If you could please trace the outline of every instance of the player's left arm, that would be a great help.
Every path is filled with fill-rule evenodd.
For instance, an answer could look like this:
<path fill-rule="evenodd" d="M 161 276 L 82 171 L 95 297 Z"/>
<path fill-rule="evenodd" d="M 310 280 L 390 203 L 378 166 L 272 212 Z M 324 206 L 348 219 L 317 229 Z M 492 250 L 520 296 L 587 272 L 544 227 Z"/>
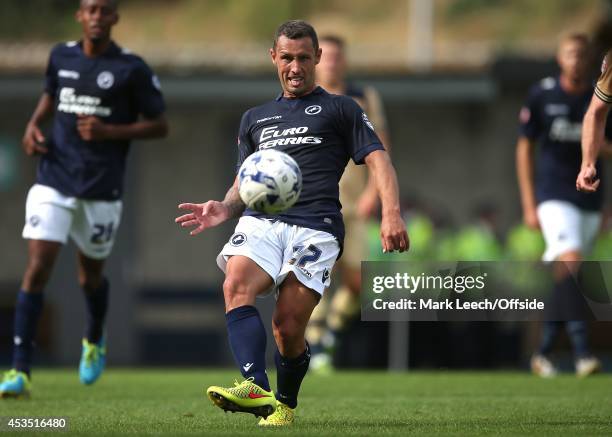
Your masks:
<path fill-rule="evenodd" d="M 598 188 L 600 182 L 598 178 L 595 166 L 597 159 L 600 154 L 606 157 L 612 156 L 612 151 L 609 144 L 606 145 L 605 131 L 607 118 L 610 104 L 602 100 L 595 94 L 583 119 L 582 140 L 582 161 L 581 168 L 576 181 L 576 187 L 579 191 L 588 192 L 595 192 Z"/>
<path fill-rule="evenodd" d="M 409 249 L 409 238 L 406 230 L 406 226 L 400 214 L 399 191 L 397 176 L 388 153 L 382 150 L 374 150 L 367 155 L 364 160 L 370 173 L 374 178 L 378 194 L 381 200 L 382 206 L 381 237 L 381 241 L 384 252 L 390 252 L 396 250 L 403 252 Z"/>
<path fill-rule="evenodd" d="M 365 92 L 366 104 L 368 116 L 375 127 L 379 138 L 386 151 L 390 154 L 391 148 L 391 144 L 389 135 L 387 129 L 387 122 L 382 100 L 378 92 L 373 87 L 365 87 Z M 376 212 L 379 206 L 379 199 L 375 180 L 372 173 L 368 173 L 368 182 L 362 194 L 358 200 L 357 207 L 357 212 L 359 216 L 365 219 L 373 216 Z"/>

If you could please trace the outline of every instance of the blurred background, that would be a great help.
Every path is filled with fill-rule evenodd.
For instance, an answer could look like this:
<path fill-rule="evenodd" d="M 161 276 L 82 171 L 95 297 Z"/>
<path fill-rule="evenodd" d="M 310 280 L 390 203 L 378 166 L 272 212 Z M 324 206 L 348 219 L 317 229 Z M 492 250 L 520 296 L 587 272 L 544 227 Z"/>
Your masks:
<path fill-rule="evenodd" d="M 612 1 L 598 0 L 283 0 L 120 0 L 120 22 L 114 29 L 114 40 L 145 58 L 161 78 L 172 133 L 163 140 L 132 145 L 123 222 L 107 270 L 112 286 L 108 330 L 111 365 L 231 365 L 232 359 L 226 340 L 221 291 L 222 276 L 214 259 L 233 229 L 232 222 L 192 239 L 173 223 L 177 203 L 221 198 L 233 180 L 236 135 L 242 111 L 275 96 L 280 89 L 267 52 L 277 25 L 288 19 L 303 18 L 313 23 L 319 34 L 335 33 L 347 39 L 352 81 L 376 86 L 384 101 L 406 216 L 422 246 L 412 256 L 427 259 L 537 259 L 537 241 L 526 243 L 519 227 L 521 216 L 514 162 L 519 110 L 531 83 L 557 72 L 554 56 L 559 36 L 566 31 L 587 31 L 602 48 L 612 32 Z M 3 0 L 0 4 L 0 300 L 0 366 L 9 368 L 14 303 L 26 259 L 26 246 L 21 237 L 26 192 L 34 181 L 36 161 L 23 155 L 20 144 L 22 133 L 43 87 L 43 75 L 50 47 L 56 42 L 79 39 L 81 29 L 74 20 L 77 0 Z M 528 323 L 366 323 L 355 321 L 340 341 L 335 358 L 338 367 L 453 368 L 526 368 L 539 327 Z M 63 252 L 46 293 L 46 307 L 38 338 L 37 364 L 76 365 L 84 321 L 83 300 L 76 281 L 76 252 L 71 245 Z M 607 323 L 595 323 L 591 341 L 595 353 L 609 362 L 612 344 Z M 597 257 L 612 255 L 606 225 Z M 571 368 L 571 351 L 566 343 L 557 355 Z M 272 299 L 259 302 L 265 320 L 270 321 Z M 486 252 L 470 253 L 477 241 L 486 241 Z M 374 237 L 370 259 L 382 259 Z M 596 79 L 600 55 L 592 67 Z"/>

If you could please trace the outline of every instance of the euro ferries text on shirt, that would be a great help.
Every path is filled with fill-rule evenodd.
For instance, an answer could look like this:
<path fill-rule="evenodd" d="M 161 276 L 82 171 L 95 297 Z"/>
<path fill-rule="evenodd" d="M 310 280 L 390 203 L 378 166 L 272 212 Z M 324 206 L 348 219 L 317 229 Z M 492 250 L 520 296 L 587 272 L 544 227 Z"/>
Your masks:
<path fill-rule="evenodd" d="M 74 88 L 65 87 L 60 90 L 59 97 L 58 111 L 68 113 L 83 115 L 94 115 L 103 117 L 107 117 L 111 115 L 112 111 L 109 107 L 100 106 L 102 100 L 98 97 L 85 95 L 76 95 Z"/>
<path fill-rule="evenodd" d="M 307 133 L 309 128 L 305 126 L 299 127 L 294 127 L 280 130 L 277 126 L 271 126 L 262 129 L 259 140 L 260 143 L 258 147 L 260 150 L 270 148 L 292 144 L 292 145 L 307 144 L 321 144 L 323 139 L 320 137 L 301 135 Z"/>

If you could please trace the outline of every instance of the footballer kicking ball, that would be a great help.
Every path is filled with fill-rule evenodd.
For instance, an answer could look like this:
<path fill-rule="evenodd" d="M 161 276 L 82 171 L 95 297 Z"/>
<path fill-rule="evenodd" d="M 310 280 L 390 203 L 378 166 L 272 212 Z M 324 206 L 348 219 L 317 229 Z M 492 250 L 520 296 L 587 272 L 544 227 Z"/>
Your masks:
<path fill-rule="evenodd" d="M 247 157 L 241 166 L 238 173 L 239 181 L 239 195 L 248 208 L 268 214 L 275 214 L 286 210 L 296 203 L 300 195 L 302 187 L 302 177 L 300 169 L 295 160 L 285 153 L 274 149 L 265 149 L 254 153 Z"/>

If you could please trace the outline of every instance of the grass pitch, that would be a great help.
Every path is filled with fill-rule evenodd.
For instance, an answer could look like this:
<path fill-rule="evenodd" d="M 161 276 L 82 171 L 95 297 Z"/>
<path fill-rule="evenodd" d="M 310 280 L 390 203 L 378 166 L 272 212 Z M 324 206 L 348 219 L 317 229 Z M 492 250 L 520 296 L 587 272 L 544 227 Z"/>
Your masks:
<path fill-rule="evenodd" d="M 549 435 L 612 435 L 612 376 L 599 375 L 581 381 L 569 374 L 552 380 L 542 380 L 525 373 L 479 372 L 421 372 L 399 373 L 373 372 L 339 372 L 327 377 L 308 375 L 304 382 L 295 425 L 289 429 L 260 429 L 252 415 L 223 413 L 204 396 L 204 389 L 209 385 L 231 385 L 238 372 L 227 371 L 159 369 L 155 370 L 108 370 L 98 383 L 88 388 L 79 384 L 76 370 L 39 370 L 34 374 L 32 398 L 24 400 L 5 400 L 0 402 L 0 417 L 15 417 L 68 416 L 70 431 L 59 435 L 165 434 L 170 435 L 244 435 L 265 434 L 333 436 L 344 435 Z M 28 431 L 14 434 L 27 435 Z"/>

